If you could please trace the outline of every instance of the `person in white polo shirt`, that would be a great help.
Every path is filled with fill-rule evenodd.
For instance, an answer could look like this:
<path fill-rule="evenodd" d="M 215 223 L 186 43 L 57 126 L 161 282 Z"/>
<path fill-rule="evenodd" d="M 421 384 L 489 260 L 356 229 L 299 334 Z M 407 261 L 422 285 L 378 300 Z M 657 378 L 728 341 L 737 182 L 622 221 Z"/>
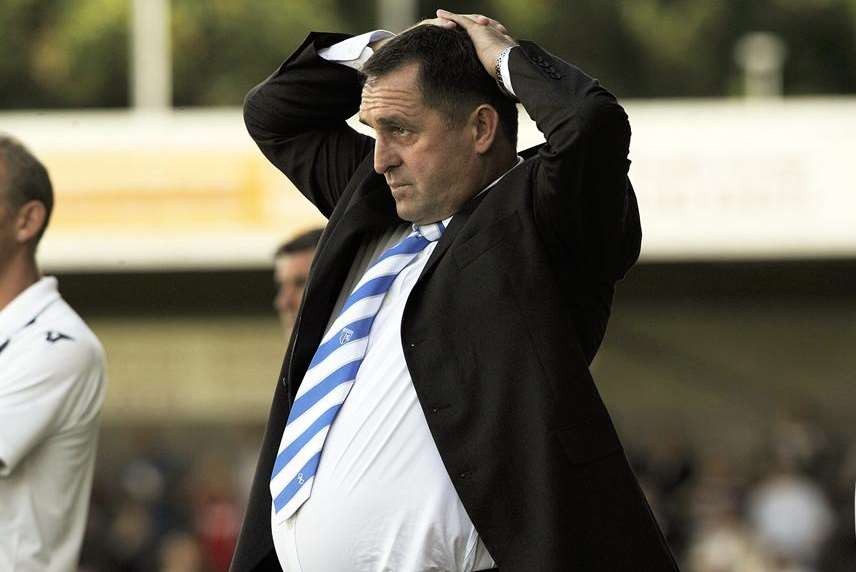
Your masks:
<path fill-rule="evenodd" d="M 77 314 L 60 296 L 55 277 L 42 277 L 35 259 L 36 248 L 47 226 L 53 204 L 52 186 L 46 169 L 22 144 L 0 133 L 0 571 L 75 571 L 85 528 L 94 467 L 99 415 L 105 392 L 104 353 L 99 341 Z"/>

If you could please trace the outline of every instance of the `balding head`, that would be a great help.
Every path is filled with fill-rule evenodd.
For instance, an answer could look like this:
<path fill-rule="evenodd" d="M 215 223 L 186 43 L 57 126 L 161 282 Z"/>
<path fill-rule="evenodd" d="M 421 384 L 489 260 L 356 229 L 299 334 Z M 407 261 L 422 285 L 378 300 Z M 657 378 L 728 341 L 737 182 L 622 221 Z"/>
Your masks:
<path fill-rule="evenodd" d="M 40 228 L 33 238 L 33 247 L 38 243 L 46 228 L 53 208 L 53 191 L 51 182 L 47 171 L 41 162 L 22 144 L 11 136 L 0 133 L 0 200 L 11 213 L 17 213 L 25 204 L 35 201 L 43 205 L 45 213 L 43 222 Z"/>

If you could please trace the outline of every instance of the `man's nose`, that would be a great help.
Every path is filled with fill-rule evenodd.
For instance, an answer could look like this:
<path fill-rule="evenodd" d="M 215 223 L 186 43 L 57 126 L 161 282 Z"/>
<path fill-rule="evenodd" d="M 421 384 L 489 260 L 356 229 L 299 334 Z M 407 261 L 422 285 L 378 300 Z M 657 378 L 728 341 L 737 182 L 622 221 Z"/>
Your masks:
<path fill-rule="evenodd" d="M 287 310 L 288 298 L 287 287 L 281 285 L 278 289 L 274 298 L 274 308 L 279 312 L 283 312 Z"/>
<path fill-rule="evenodd" d="M 374 151 L 374 170 L 379 174 L 385 174 L 388 170 L 397 166 L 399 161 L 396 155 L 389 145 L 385 144 L 379 137 L 376 141 Z"/>
<path fill-rule="evenodd" d="M 299 308 L 303 293 L 303 287 L 291 287 L 286 294 L 285 302 L 284 306 L 286 310 L 292 312 L 296 312 Z"/>

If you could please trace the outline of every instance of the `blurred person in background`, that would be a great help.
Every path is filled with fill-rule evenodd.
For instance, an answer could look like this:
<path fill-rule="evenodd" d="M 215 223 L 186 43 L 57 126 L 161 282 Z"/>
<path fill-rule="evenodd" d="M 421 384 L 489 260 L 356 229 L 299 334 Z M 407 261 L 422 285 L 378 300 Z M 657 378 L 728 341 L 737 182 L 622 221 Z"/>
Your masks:
<path fill-rule="evenodd" d="M 177 531 L 168 533 L 163 539 L 158 549 L 158 555 L 160 563 L 159 572 L 205 572 L 204 561 L 199 543 L 191 533 Z"/>
<path fill-rule="evenodd" d="M 834 514 L 824 492 L 817 483 L 785 459 L 780 460 L 750 493 L 748 501 L 748 516 L 755 533 L 771 555 L 780 561 L 805 570 L 814 570 L 822 548 L 833 530 Z"/>
<path fill-rule="evenodd" d="M 274 301 L 274 306 L 278 314 L 286 339 L 290 337 L 294 324 L 317 245 L 323 232 L 323 228 L 315 228 L 302 233 L 281 245 L 276 251 L 274 257 L 274 279 L 277 291 Z"/>
<path fill-rule="evenodd" d="M 68 571 L 76 568 L 85 527 L 95 459 L 99 414 L 105 391 L 104 355 L 100 342 L 60 295 L 55 277 L 42 277 L 36 261 L 36 249 L 48 223 L 53 205 L 53 189 L 46 169 L 20 142 L 0 133 L 0 570 L 29 570 Z"/>
<path fill-rule="evenodd" d="M 669 571 L 678 569 L 637 483 L 588 370 L 603 337 L 615 284 L 638 258 L 640 231 L 634 193 L 627 177 L 628 119 L 614 97 L 589 76 L 530 42 L 516 43 L 495 19 L 438 11 L 438 18 L 394 37 L 382 31 L 356 36 L 315 33 L 245 100 L 245 120 L 260 149 L 331 220 L 318 254 L 275 396 L 248 510 L 232 566 L 232 571 L 410 570 L 552 570 Z M 516 95 L 547 137 L 545 146 L 516 155 Z M 353 132 L 345 121 L 359 109 L 361 120 L 376 130 L 376 139 Z"/>
<path fill-rule="evenodd" d="M 834 477 L 830 483 L 828 489 L 831 495 L 830 499 L 836 515 L 836 521 L 827 541 L 821 549 L 818 568 L 826 572 L 852 572 L 853 563 L 856 562 L 856 543 L 854 539 L 854 486 L 853 477 L 856 473 L 856 443 L 850 443 L 842 447 L 841 461 L 836 467 Z"/>
<path fill-rule="evenodd" d="M 237 506 L 235 490 L 235 457 L 209 453 L 197 460 L 190 476 L 194 513 L 194 522 L 200 547 L 204 553 L 206 562 L 216 571 L 228 570 L 240 528 L 243 507 Z"/>
<path fill-rule="evenodd" d="M 697 524 L 696 534 L 688 554 L 689 569 L 695 572 L 770 572 L 774 570 L 772 561 L 751 532 L 741 520 L 736 511 L 725 509 L 715 516 L 710 517 Z"/>

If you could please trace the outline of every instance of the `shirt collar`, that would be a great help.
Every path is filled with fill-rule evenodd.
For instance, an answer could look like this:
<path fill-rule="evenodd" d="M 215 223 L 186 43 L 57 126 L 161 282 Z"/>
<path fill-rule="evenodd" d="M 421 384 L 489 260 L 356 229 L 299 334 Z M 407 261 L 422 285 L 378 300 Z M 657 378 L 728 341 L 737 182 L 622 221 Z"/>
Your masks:
<path fill-rule="evenodd" d="M 474 196 L 477 197 L 483 194 L 498 183 L 500 180 L 512 170 L 521 164 L 525 160 L 519 155 L 517 155 L 517 160 L 515 164 L 503 173 L 496 179 L 481 191 Z"/>
<path fill-rule="evenodd" d="M 57 279 L 53 277 L 44 277 L 26 289 L 17 296 L 4 308 L 0 312 L 0 342 L 24 327 L 44 310 L 48 306 L 60 298 Z"/>

